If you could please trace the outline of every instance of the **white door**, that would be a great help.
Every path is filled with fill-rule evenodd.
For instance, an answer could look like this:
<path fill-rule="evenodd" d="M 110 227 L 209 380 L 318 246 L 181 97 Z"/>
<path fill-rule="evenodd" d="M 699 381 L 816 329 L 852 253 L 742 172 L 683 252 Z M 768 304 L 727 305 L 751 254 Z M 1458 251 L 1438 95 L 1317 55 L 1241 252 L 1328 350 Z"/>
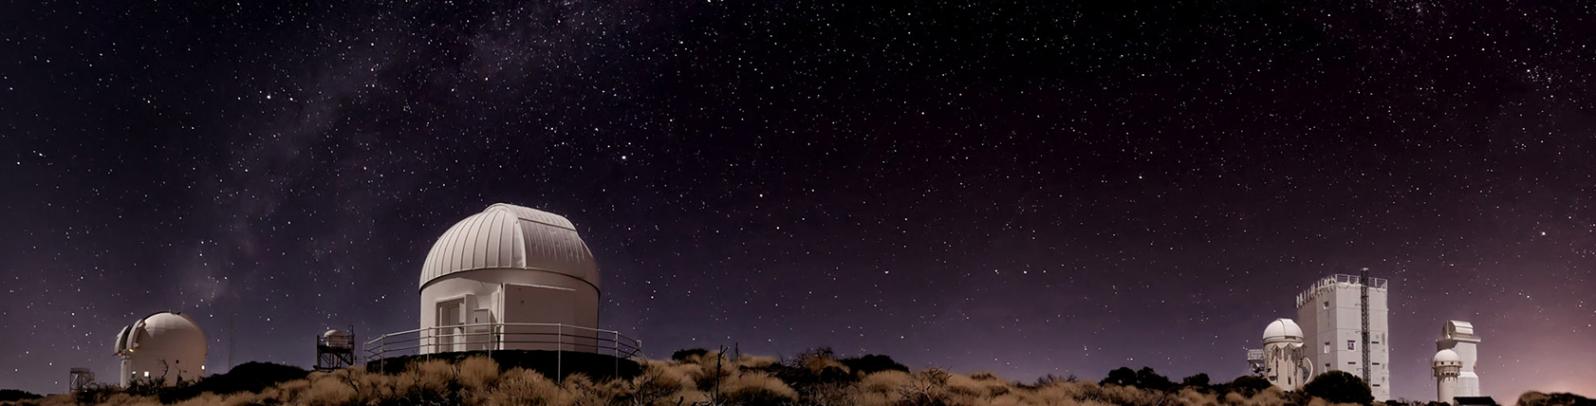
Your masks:
<path fill-rule="evenodd" d="M 437 328 L 432 333 L 435 337 L 434 341 L 433 352 L 450 352 L 462 350 L 456 344 L 463 344 L 465 340 L 460 337 L 463 332 L 460 327 L 464 320 L 464 298 L 438 302 L 436 306 L 437 312 Z"/>

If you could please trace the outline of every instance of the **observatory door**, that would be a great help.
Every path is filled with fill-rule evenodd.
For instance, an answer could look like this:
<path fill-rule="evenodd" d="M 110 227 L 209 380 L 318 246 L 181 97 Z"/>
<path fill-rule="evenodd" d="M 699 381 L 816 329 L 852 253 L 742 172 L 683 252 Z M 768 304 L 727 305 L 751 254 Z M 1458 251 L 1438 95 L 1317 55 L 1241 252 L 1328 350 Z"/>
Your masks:
<path fill-rule="evenodd" d="M 433 352 L 445 352 L 460 351 L 455 345 L 464 341 L 460 339 L 463 332 L 460 326 L 464 324 L 464 298 L 438 302 L 436 306 L 437 312 L 437 330 L 432 332 L 435 338 Z"/>

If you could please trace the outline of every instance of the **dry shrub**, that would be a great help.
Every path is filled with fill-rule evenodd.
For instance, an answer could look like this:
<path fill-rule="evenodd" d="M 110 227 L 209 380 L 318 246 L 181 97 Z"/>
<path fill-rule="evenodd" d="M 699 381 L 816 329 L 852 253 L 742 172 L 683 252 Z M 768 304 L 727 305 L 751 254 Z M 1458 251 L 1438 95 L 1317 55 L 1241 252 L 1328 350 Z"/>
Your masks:
<path fill-rule="evenodd" d="M 742 355 L 737 361 L 737 367 L 744 369 L 759 369 L 768 367 L 777 363 L 779 361 L 774 357 L 764 356 Z"/>
<path fill-rule="evenodd" d="M 1180 404 L 1192 406 L 1219 406 L 1219 400 L 1216 395 L 1201 392 L 1192 388 L 1183 388 L 1176 395 L 1177 400 Z"/>
<path fill-rule="evenodd" d="M 501 374 L 498 384 L 487 398 L 489 404 L 551 405 L 556 404 L 564 404 L 564 397 L 558 385 L 537 372 L 520 368 L 514 368 Z"/>
<path fill-rule="evenodd" d="M 909 373 L 893 370 L 888 370 L 874 373 L 864 376 L 857 385 L 862 391 L 872 393 L 895 393 L 911 383 L 912 378 Z"/>
<path fill-rule="evenodd" d="M 944 388 L 952 395 L 963 398 L 979 398 L 985 395 L 984 387 L 979 383 L 971 379 L 967 376 L 958 374 L 949 374 Z"/>
<path fill-rule="evenodd" d="M 561 386 L 568 398 L 562 399 L 576 405 L 608 405 L 617 403 L 617 399 L 625 395 L 624 389 L 619 382 L 614 380 L 603 383 L 597 383 L 585 375 L 581 374 L 572 374 L 565 377 Z"/>
<path fill-rule="evenodd" d="M 1132 386 L 1107 385 L 1098 387 L 1102 397 L 1101 400 L 1111 403 L 1121 405 L 1160 405 L 1166 403 L 1166 394 L 1156 391 L 1142 389 Z"/>
<path fill-rule="evenodd" d="M 427 393 L 441 393 L 449 390 L 450 383 L 456 380 L 457 373 L 454 365 L 442 360 L 429 360 L 418 364 L 412 364 L 408 372 L 414 372 L 414 389 Z"/>
<path fill-rule="evenodd" d="M 122 393 L 117 393 L 111 395 L 104 400 L 100 405 L 125 406 L 150 406 L 161 405 L 161 402 L 156 398 L 152 396 L 139 396 Z"/>
<path fill-rule="evenodd" d="M 977 398 L 992 398 L 1010 393 L 1013 389 L 1011 385 L 994 374 L 986 372 L 965 376 L 951 373 L 948 380 L 948 388 L 951 393 L 958 395 Z"/>
<path fill-rule="evenodd" d="M 339 377 L 326 374 L 314 374 L 310 379 L 310 384 L 302 399 L 302 403 L 310 405 L 341 405 L 354 403 L 357 395 L 355 389 Z"/>
<path fill-rule="evenodd" d="M 499 378 L 500 370 L 499 365 L 493 359 L 482 356 L 472 356 L 459 363 L 459 374 L 458 378 L 461 385 L 470 391 L 478 392 L 493 387 Z"/>
<path fill-rule="evenodd" d="M 687 391 L 678 392 L 654 403 L 651 405 L 660 406 L 700 405 L 709 404 L 711 399 L 708 393 L 696 390 L 685 390 Z"/>
<path fill-rule="evenodd" d="M 696 385 L 692 378 L 682 369 L 670 364 L 652 361 L 643 361 L 643 373 L 631 380 L 629 389 L 634 404 L 662 404 L 667 400 L 680 398 L 675 395 L 685 390 L 696 390 Z"/>
<path fill-rule="evenodd" d="M 866 392 L 856 391 L 850 393 L 845 404 L 860 406 L 888 406 L 902 404 L 902 397 L 895 393 Z"/>
<path fill-rule="evenodd" d="M 812 374 L 819 375 L 830 369 L 847 374 L 851 374 L 851 369 L 836 359 L 835 355 L 828 349 L 818 349 L 811 351 L 802 353 L 797 355 L 794 361 L 795 366 L 808 370 Z"/>
<path fill-rule="evenodd" d="M 733 403 L 748 404 L 764 404 L 782 401 L 791 401 L 796 400 L 798 396 L 795 390 L 780 380 L 766 373 L 760 372 L 747 372 L 726 378 L 721 382 L 720 389 L 724 396 Z"/>
<path fill-rule="evenodd" d="M 1259 392 L 1250 397 L 1240 393 L 1234 392 L 1227 393 L 1224 398 L 1224 403 L 1228 405 L 1243 406 L 1283 406 L 1291 403 L 1286 398 L 1285 394 L 1277 388 L 1272 387 Z"/>

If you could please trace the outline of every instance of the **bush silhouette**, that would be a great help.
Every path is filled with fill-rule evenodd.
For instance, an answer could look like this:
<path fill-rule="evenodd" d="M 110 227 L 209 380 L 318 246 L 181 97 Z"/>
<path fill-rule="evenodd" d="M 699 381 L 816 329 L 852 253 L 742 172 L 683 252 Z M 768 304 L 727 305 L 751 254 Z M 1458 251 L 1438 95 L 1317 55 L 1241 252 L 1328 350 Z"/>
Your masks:
<path fill-rule="evenodd" d="M 1226 390 L 1252 394 L 1266 390 L 1274 385 L 1267 380 L 1268 379 L 1253 375 L 1245 375 L 1238 377 L 1228 384 Z"/>
<path fill-rule="evenodd" d="M 1344 371 L 1329 371 L 1315 377 L 1303 387 L 1303 391 L 1310 396 L 1321 398 L 1334 403 L 1345 403 L 1372 404 L 1373 398 L 1369 387 L 1360 377 Z"/>
<path fill-rule="evenodd" d="M 1144 367 L 1136 372 L 1137 387 L 1146 389 L 1163 390 L 1170 390 L 1175 384 L 1168 378 L 1158 374 L 1150 367 Z"/>
<path fill-rule="evenodd" d="M 20 390 L 12 389 L 0 389 L 0 402 L 28 400 L 41 398 L 41 395 L 36 394 Z"/>
<path fill-rule="evenodd" d="M 1536 391 L 1531 391 L 1522 394 L 1518 400 L 1518 405 L 1531 406 L 1596 406 L 1596 400 L 1569 393 L 1544 393 Z"/>
<path fill-rule="evenodd" d="M 1210 385 L 1210 377 L 1205 373 L 1200 373 L 1184 378 L 1181 383 L 1181 386 L 1190 387 L 1198 389 L 1207 389 Z"/>
<path fill-rule="evenodd" d="M 1103 385 L 1133 386 L 1138 388 L 1165 391 L 1172 389 L 1175 385 L 1168 378 L 1158 374 L 1150 367 L 1144 367 L 1139 370 L 1132 370 L 1126 367 L 1122 367 L 1110 371 L 1107 377 L 1099 383 Z"/>
<path fill-rule="evenodd" d="M 694 348 L 690 349 L 683 349 L 673 352 L 669 359 L 680 362 L 682 361 L 686 361 L 690 358 L 696 356 L 701 357 L 706 355 L 710 352 L 706 349 L 700 348 Z"/>
<path fill-rule="evenodd" d="M 1110 371 L 1106 377 L 1099 382 L 1102 385 L 1135 386 L 1137 381 L 1136 371 L 1126 367 L 1121 367 Z"/>
<path fill-rule="evenodd" d="M 306 378 L 310 372 L 298 367 L 279 364 L 259 362 L 249 362 L 236 366 L 226 373 L 206 377 L 190 385 L 183 385 L 158 391 L 161 401 L 169 403 L 189 399 L 207 392 L 220 395 L 241 392 L 257 392 L 277 384 Z"/>
<path fill-rule="evenodd" d="M 902 364 L 897 362 L 888 356 L 875 354 L 867 354 L 863 356 L 844 358 L 839 361 L 855 373 L 864 374 L 868 374 L 885 371 L 897 371 L 908 372 L 909 368 Z"/>

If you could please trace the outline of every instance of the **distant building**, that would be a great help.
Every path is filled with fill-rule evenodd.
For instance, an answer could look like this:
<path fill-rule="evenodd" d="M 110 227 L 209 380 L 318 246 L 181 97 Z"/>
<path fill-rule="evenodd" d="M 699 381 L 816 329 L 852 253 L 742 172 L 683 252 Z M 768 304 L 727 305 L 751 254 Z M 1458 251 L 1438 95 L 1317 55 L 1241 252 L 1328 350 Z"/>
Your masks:
<path fill-rule="evenodd" d="M 1283 390 L 1298 390 L 1315 375 L 1335 370 L 1347 372 L 1360 377 L 1368 383 L 1375 401 L 1390 400 L 1387 291 L 1388 283 L 1383 279 L 1337 274 L 1319 279 L 1296 297 L 1298 319 L 1277 319 L 1266 328 L 1263 350 L 1249 350 L 1249 361 L 1253 370 Z"/>
<path fill-rule="evenodd" d="M 1300 389 L 1312 375 L 1312 364 L 1304 356 L 1303 332 L 1297 324 L 1290 319 L 1280 318 L 1270 323 L 1263 332 L 1264 348 L 1249 356 L 1256 359 L 1253 365 L 1254 373 L 1260 374 L 1277 387 L 1287 391 Z"/>
<path fill-rule="evenodd" d="M 1475 367 L 1478 357 L 1476 345 L 1482 340 L 1475 333 L 1471 323 L 1464 321 L 1449 321 L 1443 326 L 1441 338 L 1437 340 L 1437 352 L 1433 358 L 1432 365 L 1437 382 L 1437 401 L 1463 405 L 1463 400 L 1476 401 L 1480 398 L 1480 385 L 1479 378 L 1475 371 Z"/>
<path fill-rule="evenodd" d="M 198 380 L 204 375 L 207 344 L 206 335 L 190 317 L 177 312 L 161 312 L 144 317 L 121 329 L 116 338 L 115 351 L 121 362 L 119 383 L 124 387 L 139 381 L 150 382 L 165 386 L 171 386 L 182 382 Z"/>
<path fill-rule="evenodd" d="M 1384 279 L 1338 274 L 1321 278 L 1297 296 L 1298 320 L 1304 327 L 1304 342 L 1309 348 L 1307 356 L 1313 361 L 1315 374 L 1338 370 L 1359 376 L 1367 382 L 1376 401 L 1390 400 L 1389 348 L 1388 343 L 1388 282 Z"/>

